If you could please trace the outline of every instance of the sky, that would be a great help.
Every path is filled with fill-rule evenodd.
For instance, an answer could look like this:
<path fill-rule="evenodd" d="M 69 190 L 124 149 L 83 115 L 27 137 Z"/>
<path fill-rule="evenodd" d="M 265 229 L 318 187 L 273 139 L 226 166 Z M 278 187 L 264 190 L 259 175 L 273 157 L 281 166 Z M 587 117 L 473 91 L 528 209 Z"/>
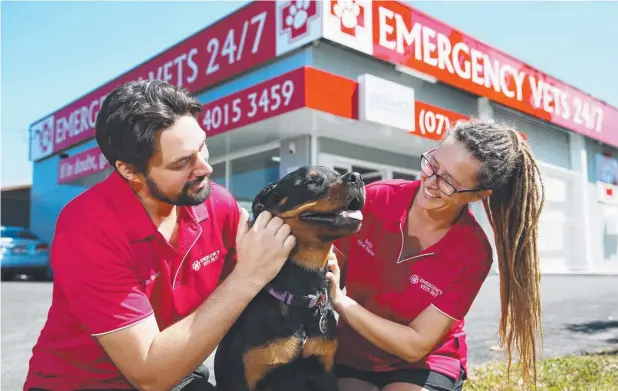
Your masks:
<path fill-rule="evenodd" d="M 30 184 L 32 179 L 32 166 L 28 159 L 28 125 L 55 111 L 70 102 L 244 5 L 245 1 L 162 2 L 158 1 L 120 2 L 50 2 L 2 1 L 1 6 L 1 43 L 0 164 L 1 168 L 0 183 L 2 187 Z M 477 39 L 503 51 L 618 108 L 618 51 L 615 40 L 618 35 L 618 2 L 526 1 L 407 1 L 413 6 Z"/>

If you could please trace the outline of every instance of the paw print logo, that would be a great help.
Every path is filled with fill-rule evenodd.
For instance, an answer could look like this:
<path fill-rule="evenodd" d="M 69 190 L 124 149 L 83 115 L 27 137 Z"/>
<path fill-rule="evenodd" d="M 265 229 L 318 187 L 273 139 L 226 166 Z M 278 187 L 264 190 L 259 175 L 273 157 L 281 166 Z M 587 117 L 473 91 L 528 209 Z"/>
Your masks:
<path fill-rule="evenodd" d="M 51 128 L 49 124 L 50 123 L 45 123 L 40 132 L 39 139 L 40 147 L 42 151 L 47 151 L 49 147 L 51 144 Z"/>
<path fill-rule="evenodd" d="M 290 1 L 282 10 L 282 23 L 283 21 L 282 31 L 289 31 L 292 40 L 304 35 L 308 32 L 309 21 L 317 17 L 318 13 L 317 2 L 309 0 L 297 0 L 295 1 Z"/>
<path fill-rule="evenodd" d="M 410 281 L 412 284 L 416 284 L 419 282 L 419 278 L 418 275 L 415 274 L 410 277 Z"/>
<path fill-rule="evenodd" d="M 340 30 L 344 33 L 352 36 L 356 36 L 356 27 L 364 27 L 364 7 L 358 4 L 353 0 L 339 0 L 331 2 L 331 13 L 340 19 Z"/>
<path fill-rule="evenodd" d="M 53 142 L 53 130 L 54 118 L 55 117 L 51 116 L 36 125 L 32 129 L 34 136 L 38 138 L 38 148 L 41 153 L 46 153 L 51 151 Z"/>
<path fill-rule="evenodd" d="M 200 269 L 200 265 L 201 266 L 199 261 L 195 261 L 194 263 L 193 261 L 192 267 L 194 271 L 198 271 Z"/>

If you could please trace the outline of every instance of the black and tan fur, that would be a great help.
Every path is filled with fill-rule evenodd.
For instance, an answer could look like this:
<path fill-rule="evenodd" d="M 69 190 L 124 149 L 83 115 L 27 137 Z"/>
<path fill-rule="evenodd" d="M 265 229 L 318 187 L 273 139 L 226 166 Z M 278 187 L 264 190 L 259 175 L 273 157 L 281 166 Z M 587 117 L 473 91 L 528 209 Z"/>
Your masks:
<path fill-rule="evenodd" d="M 280 272 L 266 288 L 257 295 L 219 345 L 215 358 L 215 377 L 219 391 L 337 391 L 337 382 L 332 370 L 335 352 L 337 348 L 335 316 L 327 296 L 321 305 L 311 308 L 300 305 L 286 305 L 265 290 L 270 287 L 279 292 L 289 292 L 298 297 L 326 293 L 328 288 L 325 276 L 326 261 L 334 240 L 357 232 L 362 222 L 357 217 L 351 218 L 350 211 L 360 211 L 365 201 L 364 186 L 359 174 L 349 173 L 342 176 L 329 168 L 318 166 L 305 166 L 285 176 L 275 183 L 267 186 L 256 197 L 252 207 L 255 217 L 264 209 L 282 218 L 291 228 L 298 243 Z M 319 325 L 321 316 L 325 318 L 326 326 L 322 333 Z"/>

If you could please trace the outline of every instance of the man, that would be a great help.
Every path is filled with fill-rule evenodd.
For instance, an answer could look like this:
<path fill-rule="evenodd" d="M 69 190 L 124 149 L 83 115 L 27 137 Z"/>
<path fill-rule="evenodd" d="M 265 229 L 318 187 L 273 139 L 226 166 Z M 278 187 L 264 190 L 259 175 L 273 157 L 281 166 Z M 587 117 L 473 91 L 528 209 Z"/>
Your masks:
<path fill-rule="evenodd" d="M 192 372 L 209 356 L 252 298 L 277 274 L 295 244 L 289 226 L 266 212 L 259 215 L 250 230 L 247 211 L 239 210 L 234 198 L 228 191 L 208 180 L 212 171 L 205 136 L 196 119 L 203 106 L 183 90 L 160 81 L 130 82 L 116 89 L 105 100 L 96 120 L 96 141 L 115 171 L 109 177 L 69 202 L 59 215 L 52 247 L 51 260 L 54 273 L 53 299 L 46 323 L 34 348 L 24 389 L 57 391 L 134 389 L 145 390 L 180 390 L 207 389 L 207 382 Z"/>

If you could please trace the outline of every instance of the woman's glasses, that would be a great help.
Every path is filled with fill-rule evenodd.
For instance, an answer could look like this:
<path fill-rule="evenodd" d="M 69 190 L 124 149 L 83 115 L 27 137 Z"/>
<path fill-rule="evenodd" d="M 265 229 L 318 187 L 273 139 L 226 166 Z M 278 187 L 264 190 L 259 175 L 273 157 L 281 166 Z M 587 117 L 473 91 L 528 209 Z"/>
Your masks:
<path fill-rule="evenodd" d="M 428 154 L 434 150 L 421 154 L 421 169 L 424 175 L 428 178 L 430 178 L 435 175 L 438 189 L 445 195 L 450 196 L 456 193 L 461 193 L 474 192 L 478 191 L 485 190 L 480 188 L 470 189 L 456 189 L 454 185 L 445 178 L 437 173 L 437 171 L 431 162 L 429 158 Z"/>

